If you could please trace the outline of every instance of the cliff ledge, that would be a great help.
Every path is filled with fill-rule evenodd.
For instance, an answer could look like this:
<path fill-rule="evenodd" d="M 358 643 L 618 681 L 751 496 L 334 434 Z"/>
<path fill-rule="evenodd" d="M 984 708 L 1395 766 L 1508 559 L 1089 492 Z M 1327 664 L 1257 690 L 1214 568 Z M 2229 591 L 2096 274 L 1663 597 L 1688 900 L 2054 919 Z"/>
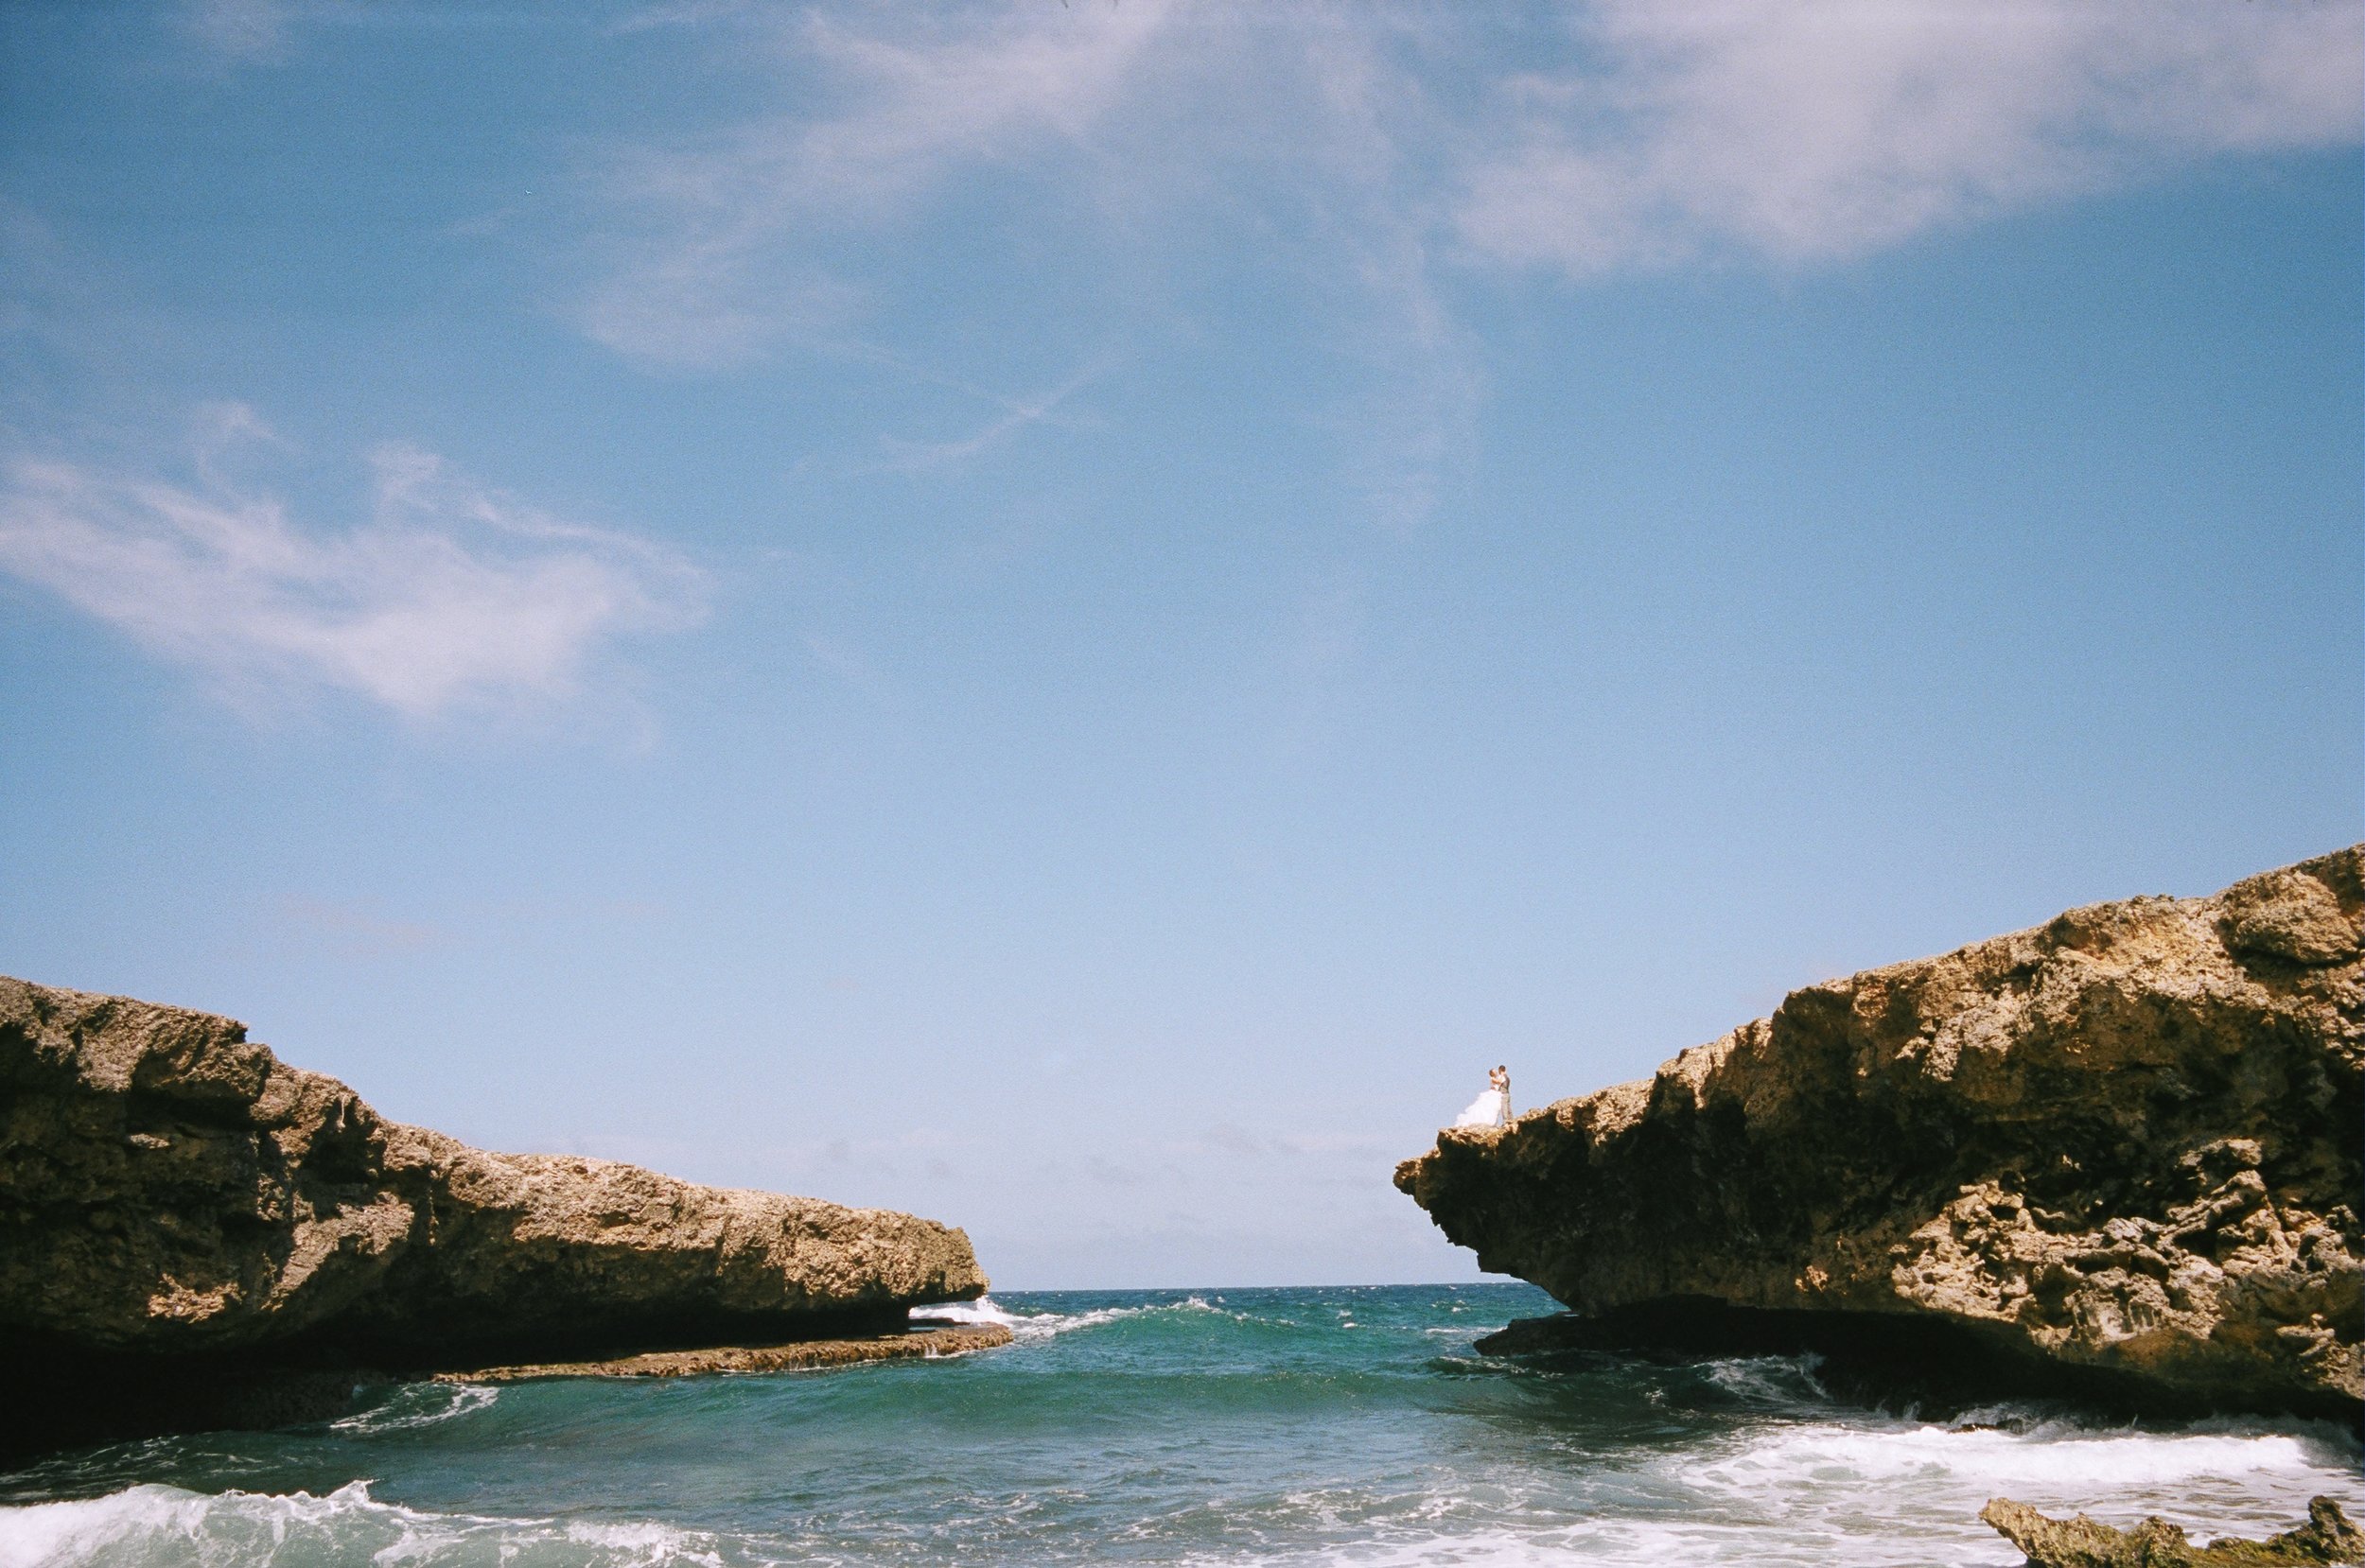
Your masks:
<path fill-rule="evenodd" d="M 350 1395 L 358 1368 L 403 1374 L 500 1362 L 556 1361 L 660 1348 L 765 1343 L 897 1328 L 910 1306 L 979 1297 L 987 1286 L 965 1233 L 910 1215 L 753 1191 L 706 1188 L 610 1160 L 477 1151 L 441 1134 L 383 1120 L 340 1081 L 287 1066 L 228 1018 L 0 978 L 0 1382 L 21 1413 L 5 1446 L 15 1452 L 148 1430 L 290 1419 Z"/>
<path fill-rule="evenodd" d="M 2357 1218 L 2365 1164 L 2365 853 L 2355 847 L 2248 880 L 2208 898 L 2142 897 L 2071 911 L 2041 927 L 1793 992 L 1771 1016 L 1674 1057 L 1652 1076 L 1524 1114 L 1506 1129 L 1444 1131 L 1432 1152 L 1398 1166 L 1395 1182 L 1486 1269 L 1533 1281 L 1575 1311 L 1502 1336 L 1502 1350 L 1701 1333 L 1743 1342 L 1880 1340 L 1928 1328 L 1920 1351 L 1954 1346 L 2041 1386 L 2083 1386 L 2172 1402 L 2356 1416 L 2365 1394 L 2365 1265 Z"/>

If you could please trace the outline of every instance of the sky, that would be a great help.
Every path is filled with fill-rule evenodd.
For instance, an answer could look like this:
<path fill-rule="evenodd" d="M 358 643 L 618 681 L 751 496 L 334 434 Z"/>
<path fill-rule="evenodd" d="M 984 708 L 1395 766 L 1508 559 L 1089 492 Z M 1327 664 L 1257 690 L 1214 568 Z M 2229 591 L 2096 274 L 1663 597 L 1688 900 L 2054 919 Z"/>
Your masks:
<path fill-rule="evenodd" d="M 1769 1011 L 1788 989 L 2141 893 L 2194 894 L 2363 837 L 2365 8 L 2345 0 L 1363 5 L 1024 0 L 999 5 L 271 0 L 81 7 L 0 5 L 0 973 L 221 1012 L 380 1109 L 487 1146 L 625 1158 L 690 1178 L 906 1209 L 965 1226 L 1001 1289 L 1415 1281 L 1476 1277 L 1388 1178 L 1506 1062 L 1521 1107 L 1597 1089 Z"/>

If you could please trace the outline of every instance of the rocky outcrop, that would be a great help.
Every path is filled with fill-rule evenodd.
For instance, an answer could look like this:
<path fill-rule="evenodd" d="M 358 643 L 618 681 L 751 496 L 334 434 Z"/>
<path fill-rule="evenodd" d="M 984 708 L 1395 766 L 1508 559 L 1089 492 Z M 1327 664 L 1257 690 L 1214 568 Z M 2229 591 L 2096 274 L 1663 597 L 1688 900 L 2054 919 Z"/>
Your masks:
<path fill-rule="evenodd" d="M 703 1348 L 695 1350 L 658 1351 L 596 1361 L 492 1367 L 436 1374 L 438 1382 L 493 1384 L 559 1377 L 655 1378 L 704 1375 L 721 1372 L 762 1372 L 813 1369 L 885 1360 L 942 1358 L 1007 1346 L 1014 1340 L 1011 1330 L 1000 1324 L 985 1323 L 929 1328 L 845 1339 L 808 1340 L 772 1346 Z"/>
<path fill-rule="evenodd" d="M 437 1133 L 385 1121 L 337 1080 L 286 1066 L 230 1019 L 0 978 L 0 1377 L 23 1398 L 52 1399 L 60 1430 L 99 1430 L 110 1403 L 133 1426 L 216 1419 L 266 1371 L 275 1390 L 296 1373 L 367 1366 L 401 1371 L 665 1347 L 762 1343 L 900 1326 L 909 1306 L 979 1297 L 987 1286 L 964 1232 L 908 1215 L 759 1192 L 701 1187 L 615 1161 L 477 1151 Z"/>
<path fill-rule="evenodd" d="M 2204 1546 L 2191 1542 L 2181 1528 L 2151 1516 L 2127 1532 L 2105 1525 L 2081 1513 L 2069 1521 L 2056 1521 L 2028 1506 L 2005 1498 L 1992 1499 L 1979 1516 L 2018 1546 L 2034 1568 L 2311 1568 L 2316 1565 L 2365 1563 L 2365 1539 L 2331 1497 L 2312 1499 L 2307 1524 L 2262 1542 L 2225 1537 Z"/>
<path fill-rule="evenodd" d="M 1772 1015 L 1673 1058 L 1654 1076 L 1527 1113 L 1506 1129 L 1445 1130 L 1432 1152 L 1399 1166 L 1395 1181 L 1487 1269 L 1533 1281 L 1575 1311 L 1569 1335 L 1814 1333 L 1895 1342 L 1900 1327 L 1932 1326 L 1933 1340 L 2070 1384 L 2182 1402 L 2355 1415 L 2365 1393 L 2365 1258 L 2357 1214 L 2365 1166 L 2365 855 L 2356 847 L 2244 881 L 2209 899 L 2143 897 L 2072 911 L 2037 929 L 1793 992 Z"/>

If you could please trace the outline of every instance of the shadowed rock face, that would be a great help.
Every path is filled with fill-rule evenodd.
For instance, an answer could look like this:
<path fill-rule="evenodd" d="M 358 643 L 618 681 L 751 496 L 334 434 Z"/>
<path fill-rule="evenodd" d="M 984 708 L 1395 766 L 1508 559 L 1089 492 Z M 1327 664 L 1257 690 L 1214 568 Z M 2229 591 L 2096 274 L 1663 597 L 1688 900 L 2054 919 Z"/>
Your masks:
<path fill-rule="evenodd" d="M 758 1192 L 702 1187 L 608 1160 L 479 1152 L 435 1132 L 383 1121 L 341 1082 L 286 1066 L 226 1018 L 0 979 L 0 1334 L 7 1375 L 86 1383 L 171 1381 L 188 1367 L 371 1366 L 408 1369 L 649 1347 L 778 1340 L 899 1323 L 910 1305 L 974 1298 L 987 1288 L 965 1233 L 913 1216 Z"/>
<path fill-rule="evenodd" d="M 2041 928 L 1793 992 L 1774 1014 L 1666 1063 L 1655 1076 L 1528 1113 L 1505 1129 L 1446 1130 L 1432 1152 L 1399 1166 L 1395 1181 L 1487 1269 L 1530 1279 L 1595 1323 L 1651 1319 L 1839 1323 L 1919 1317 L 2011 1363 L 2084 1369 L 2115 1385 L 2200 1402 L 2354 1414 L 2365 1393 L 2365 1276 L 2356 1211 L 2365 1178 L 2365 858 L 2354 847 L 2190 901 L 2149 897 L 2073 911 Z"/>

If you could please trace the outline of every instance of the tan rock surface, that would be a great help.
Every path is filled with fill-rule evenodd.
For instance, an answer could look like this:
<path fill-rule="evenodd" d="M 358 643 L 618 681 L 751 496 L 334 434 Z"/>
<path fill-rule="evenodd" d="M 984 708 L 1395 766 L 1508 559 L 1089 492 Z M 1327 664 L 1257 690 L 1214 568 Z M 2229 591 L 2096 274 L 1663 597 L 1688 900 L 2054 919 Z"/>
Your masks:
<path fill-rule="evenodd" d="M 848 1339 L 823 1339 L 767 1346 L 740 1346 L 648 1352 L 633 1356 L 584 1362 L 529 1364 L 438 1373 L 435 1381 L 449 1383 L 503 1383 L 559 1377 L 648 1378 L 812 1369 L 892 1359 L 936 1359 L 1007 1346 L 1014 1340 L 1010 1329 L 997 1324 L 962 1325 Z"/>
<path fill-rule="evenodd" d="M 243 1367 L 344 1360 L 410 1368 L 658 1346 L 743 1344 L 899 1324 L 908 1306 L 978 1297 L 987 1286 L 965 1233 L 910 1215 L 759 1192 L 703 1187 L 609 1160 L 480 1152 L 435 1132 L 383 1121 L 341 1082 L 285 1065 L 227 1018 L 0 978 L 0 1360 L 8 1376 L 35 1378 L 63 1361 L 156 1368 L 210 1357 Z"/>
<path fill-rule="evenodd" d="M 2201 1546 L 2191 1542 L 2181 1528 L 2152 1516 L 2124 1532 L 2082 1515 L 2059 1522 L 2026 1505 L 2005 1498 L 1992 1499 L 1979 1516 L 2009 1540 L 2036 1568 L 2307 1568 L 2311 1565 L 2365 1563 L 2365 1539 L 2331 1497 L 2319 1497 L 2311 1501 L 2308 1523 L 2262 1542 L 2228 1537 Z"/>
<path fill-rule="evenodd" d="M 2042 927 L 1793 992 L 1774 1014 L 1667 1062 L 1656 1076 L 1527 1113 L 1504 1130 L 1444 1131 L 1434 1151 L 1399 1167 L 1395 1181 L 1487 1269 L 1528 1278 L 1583 1315 L 1702 1298 L 1738 1308 L 1824 1315 L 1922 1315 L 1965 1328 L 2001 1350 L 2088 1368 L 2204 1401 L 2353 1413 L 2365 1389 L 2365 1258 L 2357 1214 L 2365 1168 L 2365 858 L 2356 847 L 2247 880 L 2210 899 L 2146 897 L 2071 911 Z"/>

